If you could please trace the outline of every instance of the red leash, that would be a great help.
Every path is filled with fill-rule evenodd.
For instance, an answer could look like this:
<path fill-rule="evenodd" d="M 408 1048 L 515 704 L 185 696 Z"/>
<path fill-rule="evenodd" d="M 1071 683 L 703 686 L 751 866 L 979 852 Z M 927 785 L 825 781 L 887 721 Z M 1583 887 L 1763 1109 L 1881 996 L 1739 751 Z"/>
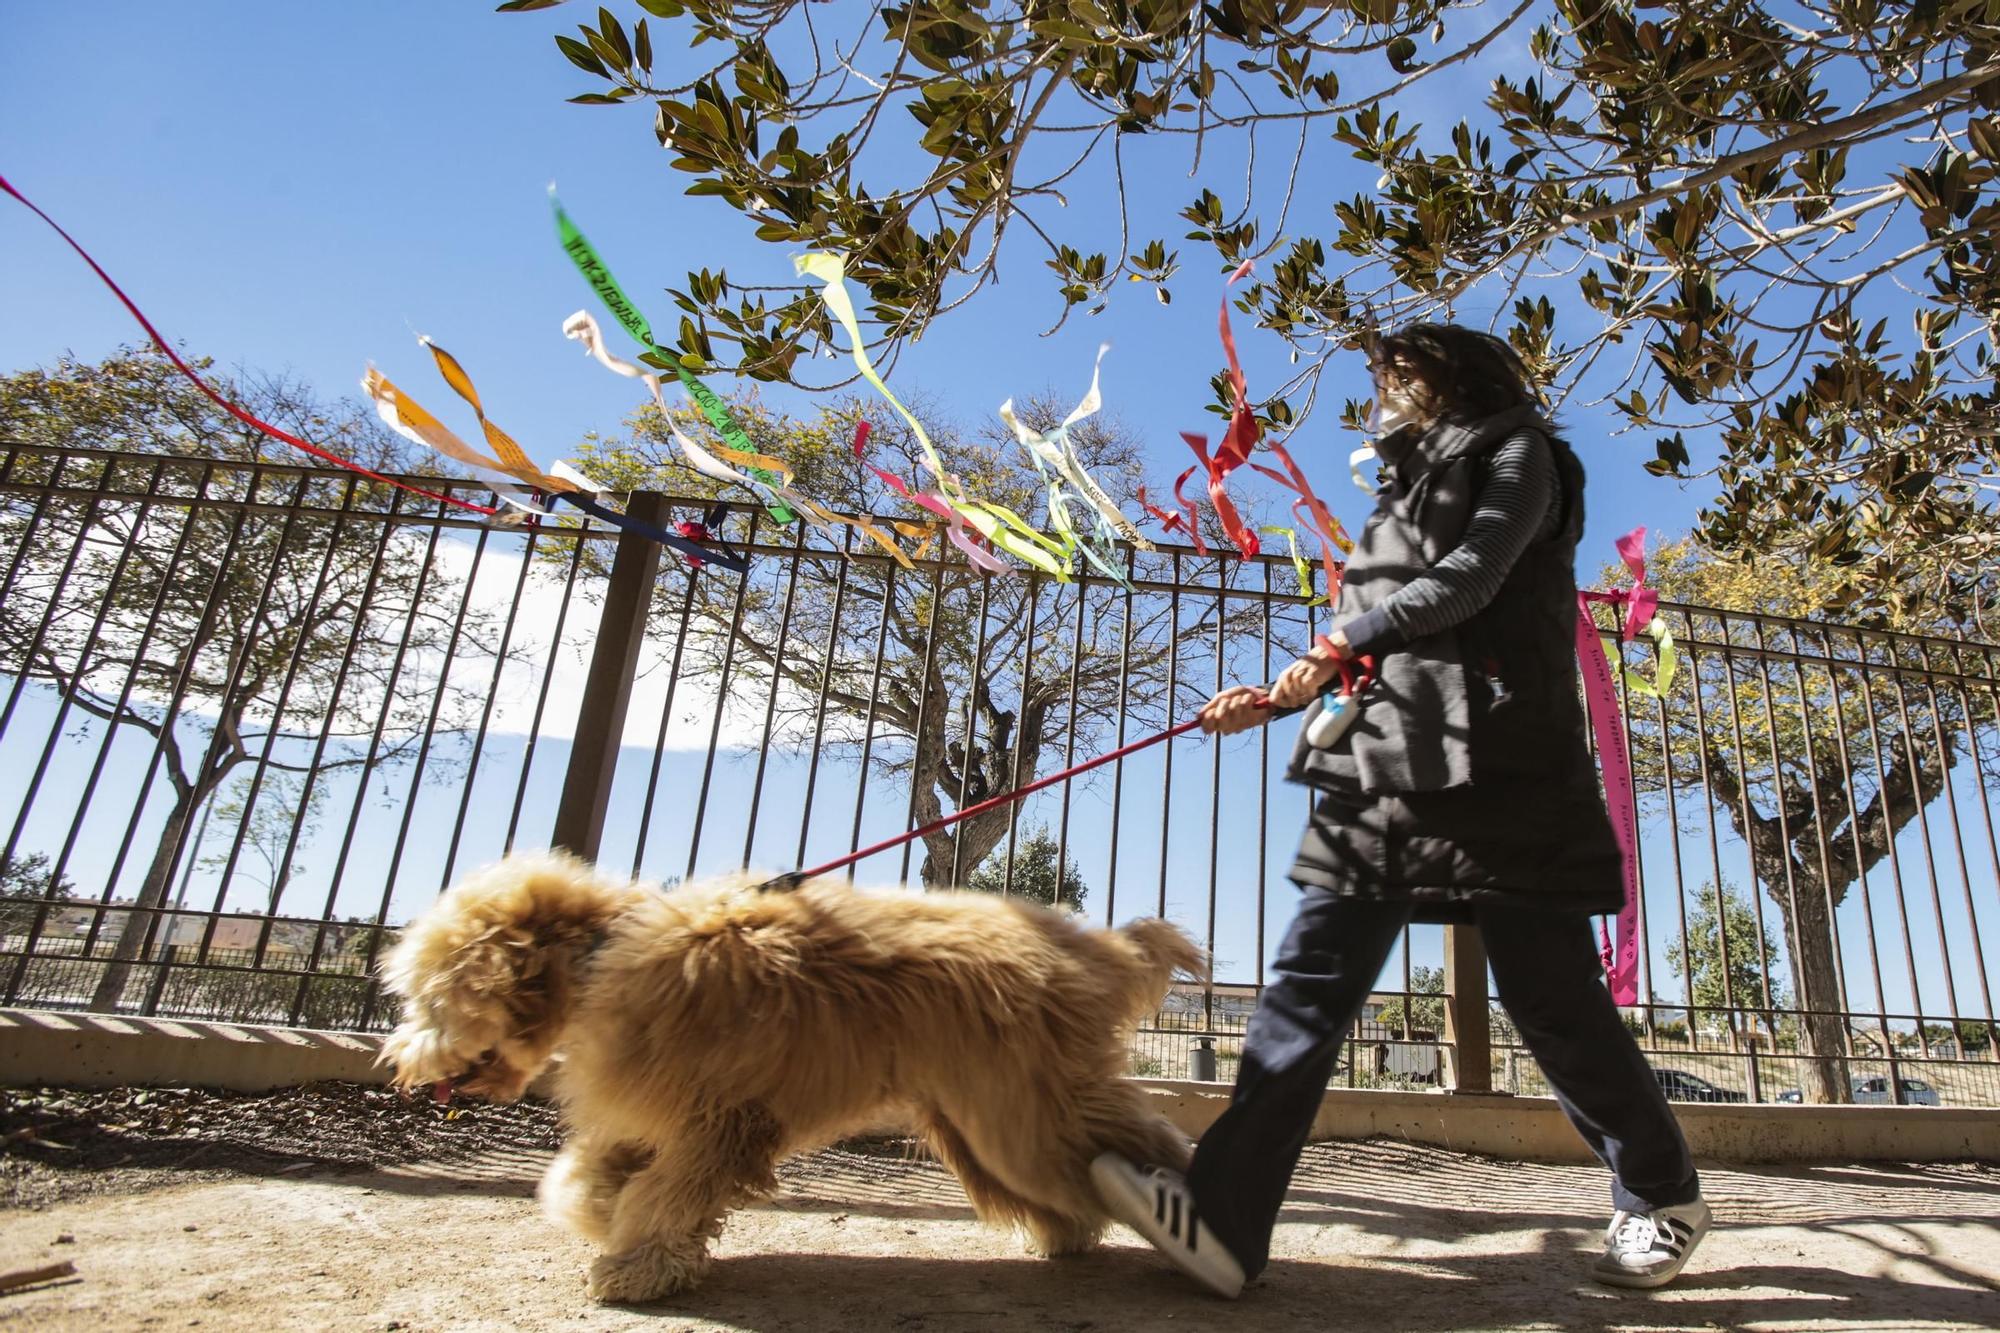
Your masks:
<path fill-rule="evenodd" d="M 222 395 L 190 366 L 100 264 L 59 224 L 0 175 L 0 191 L 18 201 L 54 230 L 85 262 L 142 327 L 169 362 L 203 394 L 236 419 L 263 434 L 341 468 L 367 478 L 463 510 L 489 516 L 499 513 L 497 508 L 474 503 L 446 493 L 426 489 L 370 469 L 265 422 Z"/>
<path fill-rule="evenodd" d="M 759 886 L 760 891 L 790 891 L 806 881 L 846 867 L 879 853 L 918 839 L 990 810 L 1014 803 L 1050 786 L 1186 733 L 1201 725 L 1198 715 L 1171 728 L 1052 774 L 1017 789 L 995 796 L 911 831 L 899 834 L 811 869 L 795 871 L 782 875 Z M 1268 697 L 1257 700 L 1258 707 L 1269 707 Z"/>

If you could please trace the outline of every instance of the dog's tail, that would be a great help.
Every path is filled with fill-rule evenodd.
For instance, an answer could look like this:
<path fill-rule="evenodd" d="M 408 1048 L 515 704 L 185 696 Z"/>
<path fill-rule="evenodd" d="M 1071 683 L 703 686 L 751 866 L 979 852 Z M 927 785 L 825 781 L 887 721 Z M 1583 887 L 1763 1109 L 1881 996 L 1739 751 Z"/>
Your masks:
<path fill-rule="evenodd" d="M 1209 963 L 1205 952 L 1183 929 L 1162 918 L 1142 918 L 1124 925 L 1112 934 L 1129 953 L 1136 967 L 1127 994 L 1128 1022 L 1135 1022 L 1159 1008 L 1176 973 L 1198 980 L 1207 977 Z"/>

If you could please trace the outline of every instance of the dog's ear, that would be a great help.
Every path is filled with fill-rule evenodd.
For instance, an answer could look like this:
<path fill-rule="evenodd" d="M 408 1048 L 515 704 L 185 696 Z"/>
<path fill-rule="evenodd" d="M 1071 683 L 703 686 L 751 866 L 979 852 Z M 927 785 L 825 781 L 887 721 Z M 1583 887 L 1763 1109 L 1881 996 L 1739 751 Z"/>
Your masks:
<path fill-rule="evenodd" d="M 575 931 L 557 923 L 543 923 L 535 930 L 514 923 L 493 928 L 466 949 L 466 956 L 458 966 L 459 983 L 491 998 L 511 1016 L 515 1037 L 527 1038 L 547 1024 L 570 989 Z"/>
<path fill-rule="evenodd" d="M 452 951 L 440 977 L 447 986 L 500 999 L 523 981 L 532 978 L 542 970 L 542 949 L 533 933 L 517 923 L 503 923 L 490 926 Z"/>

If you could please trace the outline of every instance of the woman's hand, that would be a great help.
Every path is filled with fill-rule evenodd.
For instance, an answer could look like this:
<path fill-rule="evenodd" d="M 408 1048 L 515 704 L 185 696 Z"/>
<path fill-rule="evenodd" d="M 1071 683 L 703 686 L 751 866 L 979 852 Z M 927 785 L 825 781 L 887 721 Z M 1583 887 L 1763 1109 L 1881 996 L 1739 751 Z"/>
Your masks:
<path fill-rule="evenodd" d="M 1269 703 L 1259 688 L 1248 686 L 1234 686 L 1219 692 L 1203 707 L 1198 715 L 1203 733 L 1211 735 L 1227 735 L 1247 730 L 1270 721 Z"/>
<path fill-rule="evenodd" d="M 1288 709 L 1302 707 L 1320 693 L 1337 671 L 1340 663 L 1349 656 L 1349 645 L 1343 632 L 1336 631 L 1330 636 L 1321 636 L 1319 644 L 1305 657 L 1295 662 L 1281 673 L 1269 693 L 1273 707 Z"/>
<path fill-rule="evenodd" d="M 1279 675 L 1270 692 L 1271 703 L 1277 708 L 1290 709 L 1303 706 L 1318 695 L 1337 670 L 1336 659 L 1314 655 L 1310 655 L 1291 664 Z"/>

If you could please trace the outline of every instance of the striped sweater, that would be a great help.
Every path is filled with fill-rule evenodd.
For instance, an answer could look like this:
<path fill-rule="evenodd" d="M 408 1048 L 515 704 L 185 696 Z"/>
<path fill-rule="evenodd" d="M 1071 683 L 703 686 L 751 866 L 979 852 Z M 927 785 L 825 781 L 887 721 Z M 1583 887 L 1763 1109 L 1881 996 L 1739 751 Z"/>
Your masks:
<path fill-rule="evenodd" d="M 1355 656 L 1379 656 L 1399 650 L 1411 641 L 1462 623 L 1491 603 L 1517 560 L 1532 541 L 1552 535 L 1560 519 L 1559 496 L 1552 451 L 1538 433 L 1524 432 L 1505 441 L 1490 454 L 1484 479 L 1461 542 L 1435 565 L 1417 575 L 1378 606 L 1342 625 Z"/>

